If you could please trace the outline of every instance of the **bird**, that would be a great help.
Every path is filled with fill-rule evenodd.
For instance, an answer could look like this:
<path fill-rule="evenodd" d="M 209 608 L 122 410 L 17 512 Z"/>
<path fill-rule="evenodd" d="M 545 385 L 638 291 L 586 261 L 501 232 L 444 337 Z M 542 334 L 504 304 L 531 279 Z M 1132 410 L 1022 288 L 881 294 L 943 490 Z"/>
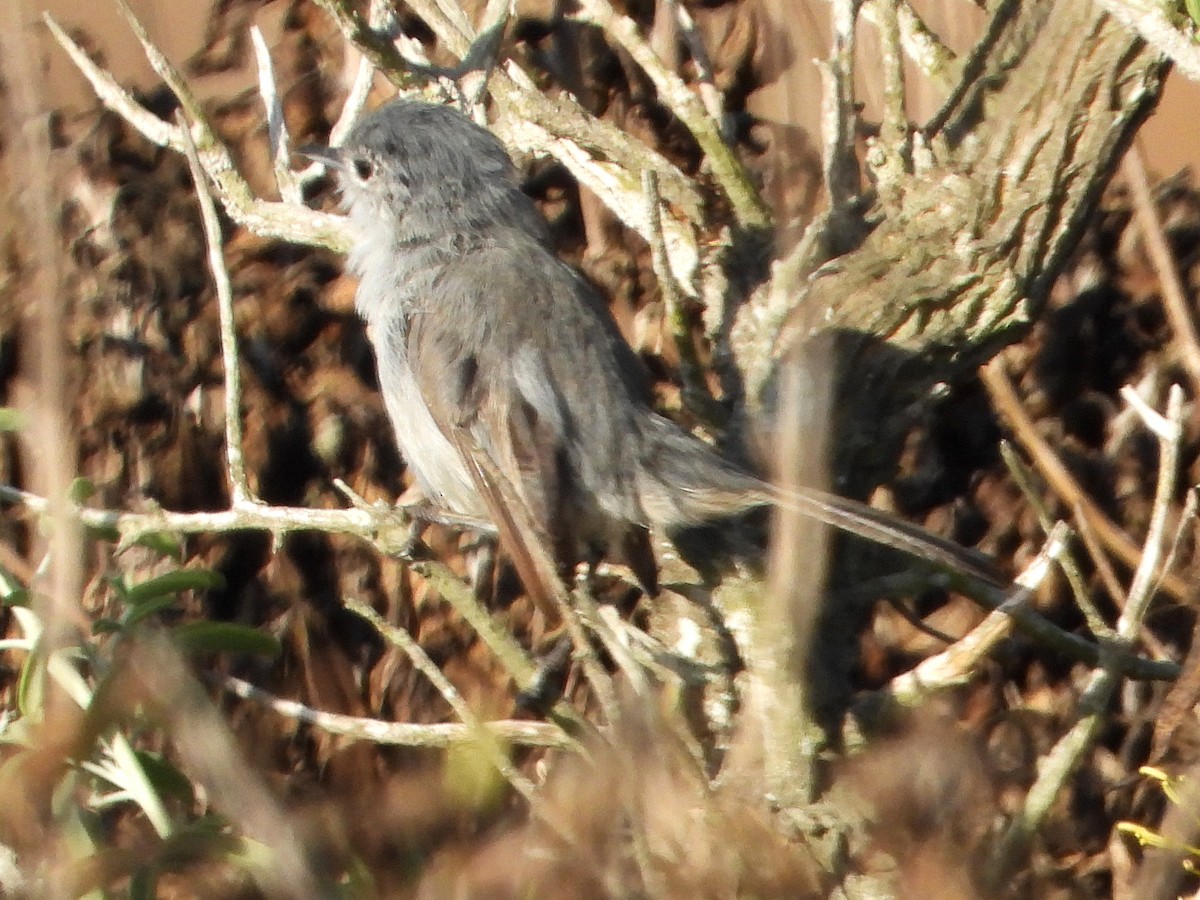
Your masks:
<path fill-rule="evenodd" d="M 379 384 L 400 452 L 429 503 L 458 515 L 490 521 L 527 590 L 545 592 L 548 579 L 603 560 L 625 564 L 650 596 L 659 589 L 652 533 L 707 523 L 768 504 L 778 505 L 945 566 L 973 566 L 974 574 L 996 580 L 966 549 L 857 502 L 812 489 L 785 492 L 732 463 L 654 408 L 647 374 L 594 285 L 555 253 L 547 223 L 522 186 L 522 177 L 499 138 L 463 113 L 446 105 L 402 98 L 388 101 L 359 121 L 339 147 L 304 149 L 335 172 L 354 237 L 348 267 L 359 280 L 355 299 L 375 352 Z M 547 552 L 559 571 L 550 574 L 538 562 Z"/>

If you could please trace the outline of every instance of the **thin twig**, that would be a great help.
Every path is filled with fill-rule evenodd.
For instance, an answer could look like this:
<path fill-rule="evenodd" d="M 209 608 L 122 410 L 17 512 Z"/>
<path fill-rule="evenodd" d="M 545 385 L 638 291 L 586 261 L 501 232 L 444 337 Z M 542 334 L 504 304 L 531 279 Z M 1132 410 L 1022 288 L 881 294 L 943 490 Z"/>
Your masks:
<path fill-rule="evenodd" d="M 154 70 L 167 84 L 175 95 L 188 119 L 194 122 L 206 121 L 201 103 L 188 86 L 182 75 L 154 43 L 126 0 L 115 0 L 116 5 L 140 43 L 149 62 Z"/>
<path fill-rule="evenodd" d="M 143 107 L 106 71 L 97 66 L 86 53 L 67 33 L 48 12 L 43 12 L 43 20 L 51 34 L 91 85 L 99 100 L 109 109 L 117 113 L 157 147 L 170 146 L 182 151 L 182 140 L 178 128 L 164 121 Z"/>
<path fill-rule="evenodd" d="M 217 292 L 224 373 L 225 433 L 227 465 L 231 484 L 231 508 L 257 503 L 249 489 L 242 448 L 241 395 L 240 371 L 231 280 L 223 256 L 223 241 L 216 209 L 183 112 L 179 111 L 176 116 L 200 206 L 208 248 L 208 261 Z"/>
<path fill-rule="evenodd" d="M 1200 497 L 1197 486 L 1192 486 L 1187 492 L 1173 540 L 1163 565 L 1163 571 L 1173 571 L 1183 545 L 1185 537 L 1190 530 L 1194 530 L 1200 506 Z M 1159 590 L 1159 585 L 1155 585 L 1155 590 Z"/>
<path fill-rule="evenodd" d="M 1061 499 L 1088 519 L 1088 527 L 1113 554 L 1132 569 L 1141 561 L 1141 550 L 1099 507 L 1082 489 L 1066 467 L 1038 432 L 1022 405 L 1004 367 L 1004 357 L 1002 353 L 978 371 L 998 412 L 1011 428 L 1018 442 L 1041 472 L 1048 485 Z M 1178 600 L 1185 600 L 1189 594 L 1188 585 L 1177 576 L 1167 573 L 1162 580 L 1162 589 Z"/>
<path fill-rule="evenodd" d="M 747 171 L 722 135 L 720 119 L 712 116 L 697 96 L 677 74 L 669 70 L 630 17 L 617 12 L 607 0 L 578 0 L 580 18 L 600 28 L 611 37 L 633 58 L 655 86 L 658 100 L 670 109 L 690 132 L 704 153 L 714 178 L 729 199 L 738 222 L 743 228 L 762 229 L 769 227 L 771 219 L 770 211 L 751 182 Z"/>
<path fill-rule="evenodd" d="M 1129 650 L 1136 642 L 1154 593 L 1151 587 L 1158 572 L 1166 529 L 1176 485 L 1179 449 L 1182 439 L 1183 391 L 1175 384 L 1169 393 L 1167 417 L 1172 425 L 1171 433 L 1160 438 L 1160 459 L 1154 506 L 1144 546 L 1142 563 L 1138 566 L 1126 605 L 1116 624 L 1116 641 L 1104 644 L 1099 667 L 1094 671 L 1079 700 L 1080 718 L 1037 765 L 1038 776 L 1028 792 L 1022 807 L 1009 824 L 989 859 L 985 877 L 989 885 L 996 889 L 1027 853 L 1030 844 L 1070 775 L 1093 744 L 1105 720 L 1105 711 L 1123 677 L 1112 661 L 1117 650 Z"/>
<path fill-rule="evenodd" d="M 1109 557 L 1109 553 L 1093 530 L 1092 521 L 1077 505 L 1072 510 L 1072 518 L 1092 562 L 1114 604 L 1120 609 L 1124 606 L 1126 591 L 1120 581 Z"/>
<path fill-rule="evenodd" d="M 1082 572 L 1069 547 L 1065 547 L 1058 560 L 1078 605 L 1084 616 L 1092 633 L 1099 638 L 1108 639 L 1114 636 L 1114 632 L 1104 619 L 1099 610 L 1093 602 Z M 1051 514 L 1034 485 L 1032 473 L 1020 458 L 1010 442 L 1004 440 L 1000 442 L 1001 455 L 1009 473 L 1036 514 L 1041 528 L 1047 535 L 1056 524 Z"/>
<path fill-rule="evenodd" d="M 1012 611 L 1027 601 L 1029 596 L 1046 578 L 1053 562 L 1060 562 L 1067 548 L 1069 530 L 1065 523 L 1059 522 L 1051 528 L 1046 542 L 1038 556 L 1014 581 L 1022 590 L 1003 606 L 992 612 L 977 626 L 945 650 L 924 660 L 911 670 L 893 678 L 885 690 L 866 696 L 859 706 L 874 708 L 882 701 L 888 705 L 915 706 L 926 700 L 931 694 L 961 685 L 977 676 L 980 664 L 998 643 L 1011 634 L 1015 623 Z"/>
<path fill-rule="evenodd" d="M 380 553 L 408 559 L 412 516 L 405 508 L 327 509 L 257 505 L 211 513 L 145 512 L 88 508 L 72 504 L 66 508 L 70 516 L 88 527 L 117 534 L 123 547 L 157 533 L 196 534 L 262 530 L 278 535 L 301 531 L 314 531 L 358 537 L 372 544 Z M 1031 609 L 1020 608 L 1010 611 L 1024 632 L 1074 659 L 1094 664 L 1098 657 L 1098 647 L 1083 637 L 1063 630 Z M 1130 678 L 1161 680 L 1172 680 L 1178 677 L 1178 666 L 1168 661 L 1154 661 L 1123 654 L 1117 662 Z M 941 575 L 950 588 L 961 588 L 962 592 L 989 609 L 1000 608 L 1011 596 L 998 587 L 970 581 L 956 586 L 952 574 Z M 0 501 L 18 504 L 37 514 L 44 514 L 50 506 L 45 498 L 7 485 L 0 485 Z M 687 591 L 687 585 L 675 585 L 673 589 Z"/>
<path fill-rule="evenodd" d="M 355 75 L 338 119 L 331 128 L 329 138 L 329 146 L 340 147 L 353 127 L 361 116 L 366 104 L 376 72 L 374 63 L 354 45 L 350 45 L 358 53 L 359 59 Z"/>
<path fill-rule="evenodd" d="M 535 795 L 535 786 L 529 779 L 516 769 L 504 748 L 487 726 L 470 708 L 457 690 L 407 631 L 386 621 L 367 603 L 353 599 L 347 599 L 344 606 L 368 621 L 386 641 L 403 652 L 417 670 L 431 682 L 464 725 L 472 732 L 492 762 L 510 784 L 528 801 L 532 803 Z"/>
<path fill-rule="evenodd" d="M 521 691 L 526 688 L 536 679 L 537 671 L 535 665 L 510 632 L 500 626 L 477 599 L 472 588 L 444 564 L 427 560 L 411 562 L 410 567 L 420 575 L 435 592 L 460 614 L 497 658 Z"/>
<path fill-rule="evenodd" d="M 889 604 L 903 620 L 918 632 L 931 638 L 935 641 L 947 645 L 953 644 L 960 639 L 929 624 L 914 607 L 899 597 L 889 596 L 880 599 Z M 854 597 L 872 597 L 869 587 L 873 582 L 869 581 L 861 586 L 857 586 L 853 593 Z M 839 601 L 848 595 L 843 592 L 838 592 L 837 597 Z"/>
<path fill-rule="evenodd" d="M 196 142 L 199 157 L 227 214 L 237 223 L 260 235 L 347 253 L 352 243 L 352 232 L 345 218 L 286 203 L 265 201 L 254 197 L 249 185 L 236 169 L 231 155 L 204 118 L 192 118 L 193 126 L 200 130 Z M 94 63 L 48 13 L 42 16 L 52 34 L 89 82 L 104 105 L 124 119 L 154 144 L 184 153 L 183 137 L 179 128 L 158 118 L 143 107 L 106 72 Z M 147 38 L 146 44 L 148 57 L 174 72 Z M 186 92 L 189 99 L 184 108 L 199 109 L 199 104 Z M 139 37 L 146 33 L 139 27 Z"/>
<path fill-rule="evenodd" d="M 670 206 L 671 217 L 664 227 L 672 267 L 681 284 L 690 288 L 699 264 L 699 248 L 691 223 L 703 223 L 705 204 L 696 185 L 662 155 L 588 113 L 570 96 L 547 97 L 512 59 L 494 72 L 490 86 L 501 116 L 493 126 L 520 150 L 548 153 L 564 164 L 578 181 L 597 194 L 625 225 L 646 237 L 647 225 L 642 215 L 640 172 L 650 168 L 659 173 L 662 194 Z M 326 214 L 302 206 L 258 200 L 235 168 L 231 156 L 202 118 L 192 115 L 192 120 L 205 126 L 197 141 L 200 158 L 229 217 L 258 235 L 345 252 L 352 246 L 353 233 L 345 217 Z M 400 53 L 389 36 L 380 33 L 345 0 L 317 0 L 344 33 L 384 75 L 401 89 L 410 90 L 431 77 L 426 67 L 415 67 Z M 153 142 L 182 152 L 181 140 L 174 130 L 140 106 L 108 73 L 98 67 L 47 14 L 47 25 L 107 106 L 126 119 Z M 428 0 L 414 0 L 410 5 L 423 17 L 444 44 L 462 58 L 471 53 L 472 42 Z M 186 108 L 199 109 L 180 78 L 138 24 L 135 29 L 153 66 L 171 86 L 185 92 L 180 101 Z M 309 180 L 317 170 L 310 168 L 299 177 Z"/>
<path fill-rule="evenodd" d="M 296 701 L 280 698 L 239 678 L 227 677 L 221 680 L 222 687 L 233 695 L 256 703 L 281 716 L 309 725 L 326 733 L 386 745 L 440 748 L 479 741 L 478 732 L 470 726 L 462 723 L 444 723 L 424 724 L 384 721 L 377 719 L 344 715 L 317 710 Z M 529 721 L 503 720 L 483 722 L 482 726 L 493 739 L 504 744 L 562 749 L 577 749 L 577 743 L 555 724 Z"/>
<path fill-rule="evenodd" d="M 1185 292 L 1178 269 L 1153 200 L 1142 156 L 1136 140 L 1126 153 L 1121 166 L 1123 175 L 1129 187 L 1136 219 L 1144 238 L 1147 252 L 1161 286 L 1164 308 L 1178 344 L 1180 359 L 1191 383 L 1193 396 L 1200 396 L 1200 337 L 1197 333 L 1192 302 Z"/>
<path fill-rule="evenodd" d="M 642 173 L 643 196 L 646 206 L 645 214 L 649 227 L 650 245 L 652 256 L 652 264 L 659 282 L 659 287 L 668 310 L 668 318 L 674 328 L 682 314 L 682 295 L 678 284 L 670 268 L 663 228 L 657 172 L 647 171 Z M 694 347 L 690 350 L 680 345 L 684 343 L 676 332 L 675 337 L 679 354 L 694 362 Z"/>
<path fill-rule="evenodd" d="M 585 578 L 579 578 L 571 596 L 573 603 L 580 613 L 580 620 L 590 632 L 596 635 L 616 664 L 617 668 L 625 673 L 631 684 L 636 696 L 644 700 L 649 698 L 650 684 L 645 670 L 635 660 L 616 632 L 610 626 L 590 592 Z"/>
<path fill-rule="evenodd" d="M 162 532 L 181 534 L 217 533 L 258 530 L 280 535 L 300 531 L 319 531 L 360 537 L 395 552 L 400 543 L 387 540 L 391 536 L 403 536 L 406 543 L 411 519 L 403 509 L 380 509 L 373 512 L 356 509 L 325 509 L 255 505 L 215 512 L 183 513 L 160 510 L 145 512 L 93 508 L 71 505 L 67 510 L 73 518 L 89 528 L 117 533 L 123 546 Z M 46 498 L 6 485 L 0 485 L 0 500 L 21 505 L 39 515 L 45 514 L 51 506 Z"/>
<path fill-rule="evenodd" d="M 657 174 L 649 170 L 643 173 L 643 184 L 650 238 L 651 258 L 665 308 L 665 318 L 679 357 L 682 400 L 686 407 L 707 424 L 720 425 L 726 417 L 722 407 L 716 402 L 708 388 L 703 367 L 698 356 L 690 320 L 684 305 L 685 300 L 671 268 L 664 234 Z"/>
<path fill-rule="evenodd" d="M 829 221 L 836 224 L 848 213 L 848 208 L 860 193 L 861 185 L 856 150 L 858 116 L 854 100 L 854 84 L 855 24 L 858 6 L 857 0 L 831 0 L 833 34 L 830 56 L 821 66 L 823 89 L 821 113 L 823 144 L 823 164 L 826 186 L 829 193 Z"/>
<path fill-rule="evenodd" d="M 907 0 L 897 0 L 897 11 L 901 44 L 907 56 L 914 61 L 925 75 L 934 79 L 937 84 L 948 87 L 957 80 L 957 59 L 954 53 L 940 41 L 936 35 L 930 31 Z M 864 0 L 861 13 L 863 20 L 880 25 L 880 0 Z"/>
<path fill-rule="evenodd" d="M 1145 618 L 1147 609 L 1154 595 L 1154 583 L 1159 575 L 1166 530 L 1178 475 L 1179 452 L 1183 434 L 1182 424 L 1183 392 L 1179 385 L 1172 385 L 1169 392 L 1166 417 L 1170 425 L 1170 433 L 1160 436 L 1161 449 L 1155 497 L 1141 560 L 1135 572 L 1125 607 L 1121 613 L 1116 626 L 1117 636 L 1128 646 L 1134 642 Z"/>
<path fill-rule="evenodd" d="M 714 68 L 696 22 L 687 8 L 678 0 L 664 0 L 670 14 L 674 16 L 695 68 L 699 96 L 713 120 L 720 124 L 723 135 L 727 129 L 723 98 L 715 83 Z"/>
<path fill-rule="evenodd" d="M 511 0 L 489 0 L 480 19 L 478 33 L 467 55 L 462 58 L 462 73 L 457 80 L 470 82 L 473 78 L 474 84 L 465 84 L 464 93 L 468 104 L 477 108 L 483 103 L 492 74 L 499 59 L 503 40 L 511 12 Z"/>
<path fill-rule="evenodd" d="M 1119 395 L 1128 405 L 1133 413 L 1141 422 L 1144 427 L 1161 440 L 1173 438 L 1173 429 L 1168 419 L 1153 409 L 1132 386 L 1127 384 L 1122 386 L 1119 391 Z"/>
<path fill-rule="evenodd" d="M 1184 75 L 1194 81 L 1200 80 L 1200 48 L 1192 35 L 1180 30 L 1171 19 L 1170 7 L 1154 0 L 1099 0 L 1100 5 L 1117 21 L 1134 31 L 1155 50 L 1170 59 Z"/>
<path fill-rule="evenodd" d="M 357 44 L 347 42 L 347 46 L 359 57 L 354 78 L 348 92 L 338 119 L 330 130 L 329 143 L 330 147 L 340 147 L 351 129 L 357 122 L 365 108 L 377 70 L 370 56 L 364 52 Z M 373 30 L 378 30 L 388 23 L 394 21 L 393 11 L 388 0 L 371 0 L 368 12 L 367 25 Z M 324 168 L 318 162 L 309 168 Z"/>
<path fill-rule="evenodd" d="M 342 0 L 316 0 L 316 2 L 337 25 L 347 40 L 361 51 L 375 69 L 381 72 L 399 89 L 410 89 L 420 82 L 413 74 L 410 65 L 390 38 L 382 33 L 351 4 Z"/>
<path fill-rule="evenodd" d="M 878 18 L 883 76 L 883 114 L 880 133 L 868 157 L 873 160 L 872 168 L 880 190 L 880 195 L 890 204 L 898 204 L 907 167 L 909 133 L 905 97 L 904 62 L 900 47 L 900 28 L 897 15 L 897 0 L 875 0 Z"/>
<path fill-rule="evenodd" d="M 501 625 L 480 602 L 474 590 L 443 563 L 426 560 L 418 560 L 408 563 L 411 569 L 425 579 L 428 585 L 460 615 L 481 639 L 513 680 L 519 693 L 533 690 L 540 676 L 537 667 L 509 630 Z M 559 699 L 552 708 L 551 713 L 556 720 L 569 724 L 578 732 L 588 727 L 580 714 L 565 700 Z"/>
<path fill-rule="evenodd" d="M 609 123 L 592 117 L 570 96 L 549 97 L 539 90 L 531 78 L 511 59 L 493 73 L 490 88 L 501 109 L 500 121 L 512 134 L 530 142 L 525 148 L 553 155 L 579 179 L 597 192 L 612 210 L 639 233 L 644 231 L 639 217 L 628 215 L 642 207 L 635 199 L 640 193 L 640 172 L 649 167 L 658 172 L 663 196 L 672 207 L 694 222 L 703 221 L 704 201 L 694 183 L 660 154 L 634 140 Z M 331 16 L 349 41 L 358 45 L 397 87 L 412 88 L 413 81 L 406 68 L 407 64 L 389 40 L 374 31 L 346 0 L 315 0 Z M 460 59 L 468 55 L 476 35 L 452 24 L 432 0 L 410 0 L 408 5 L 424 20 L 444 47 Z M 621 172 L 615 185 L 611 170 L 597 160 L 608 160 Z M 679 234 L 680 241 L 692 241 L 688 235 Z M 687 271 L 674 262 L 677 273 Z"/>
<path fill-rule="evenodd" d="M 302 202 L 302 194 L 300 185 L 290 166 L 290 139 L 281 102 L 277 91 L 270 52 L 261 31 L 257 25 L 250 27 L 250 34 L 256 57 L 260 92 L 267 117 L 269 150 L 280 196 L 284 202 L 298 204 Z"/>

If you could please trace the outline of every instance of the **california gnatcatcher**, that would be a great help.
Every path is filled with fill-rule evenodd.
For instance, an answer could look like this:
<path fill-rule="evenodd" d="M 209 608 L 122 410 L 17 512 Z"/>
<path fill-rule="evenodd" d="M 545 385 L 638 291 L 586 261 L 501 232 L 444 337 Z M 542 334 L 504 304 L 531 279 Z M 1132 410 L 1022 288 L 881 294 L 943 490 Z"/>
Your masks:
<path fill-rule="evenodd" d="M 462 515 L 489 519 L 530 590 L 538 575 L 522 564 L 525 541 L 541 540 L 562 569 L 604 558 L 627 564 L 651 594 L 658 578 L 649 529 L 698 524 L 766 503 L 782 502 L 824 522 L 950 565 L 961 565 L 966 554 L 917 528 L 851 501 L 814 491 L 785 495 L 725 461 L 714 450 L 653 410 L 644 370 L 593 287 L 553 251 L 546 223 L 531 199 L 522 192 L 518 173 L 499 139 L 455 109 L 399 99 L 384 105 L 355 126 L 342 147 L 308 153 L 336 170 L 356 236 L 349 267 L 360 279 L 356 302 L 376 351 L 380 385 L 402 455 L 431 503 Z"/>

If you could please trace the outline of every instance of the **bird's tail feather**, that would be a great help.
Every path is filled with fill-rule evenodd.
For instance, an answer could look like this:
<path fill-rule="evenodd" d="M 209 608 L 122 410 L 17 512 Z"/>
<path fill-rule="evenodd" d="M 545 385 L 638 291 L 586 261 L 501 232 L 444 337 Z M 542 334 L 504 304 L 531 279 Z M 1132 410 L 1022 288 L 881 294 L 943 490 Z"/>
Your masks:
<path fill-rule="evenodd" d="M 654 415 L 645 432 L 648 441 L 639 493 L 647 517 L 656 527 L 687 527 L 738 514 L 763 505 L 794 511 L 845 531 L 943 567 L 1002 586 L 1008 583 L 983 556 L 902 519 L 859 502 L 814 489 L 783 490 L 731 465 L 705 444 L 686 434 L 667 420 Z"/>

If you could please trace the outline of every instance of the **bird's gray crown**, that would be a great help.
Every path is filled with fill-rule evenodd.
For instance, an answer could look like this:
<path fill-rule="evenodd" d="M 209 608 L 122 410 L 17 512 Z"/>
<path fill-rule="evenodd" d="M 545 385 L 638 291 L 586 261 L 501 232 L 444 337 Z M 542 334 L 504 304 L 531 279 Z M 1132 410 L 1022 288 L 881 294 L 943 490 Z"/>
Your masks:
<path fill-rule="evenodd" d="M 445 266 L 464 261 L 484 247 L 506 246 L 519 256 L 548 249 L 548 228 L 536 206 L 521 190 L 518 172 L 497 137 L 452 108 L 400 99 L 376 109 L 351 131 L 343 147 L 322 156 L 336 169 L 356 239 L 348 263 L 360 280 L 357 302 L 360 312 L 373 323 L 406 314 L 432 298 L 428 283 Z"/>
<path fill-rule="evenodd" d="M 437 240 L 449 234 L 460 234 L 494 226 L 516 228 L 541 237 L 546 226 L 530 200 L 521 192 L 519 176 L 502 144 L 494 135 L 454 109 L 417 101 L 400 100 L 384 105 L 359 123 L 351 132 L 338 155 L 340 180 L 353 223 L 362 232 L 388 228 L 399 241 Z"/>

